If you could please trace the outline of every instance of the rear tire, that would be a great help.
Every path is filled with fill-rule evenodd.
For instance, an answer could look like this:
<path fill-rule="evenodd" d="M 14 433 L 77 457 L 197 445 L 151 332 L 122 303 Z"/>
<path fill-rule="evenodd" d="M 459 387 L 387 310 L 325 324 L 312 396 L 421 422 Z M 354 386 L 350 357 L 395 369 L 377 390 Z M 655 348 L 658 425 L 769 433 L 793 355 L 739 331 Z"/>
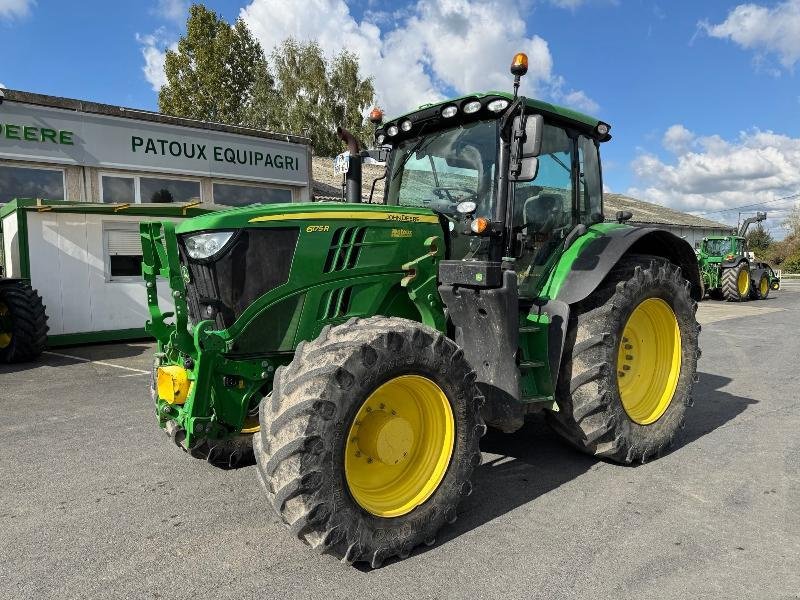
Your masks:
<path fill-rule="evenodd" d="M 416 322 L 397 318 L 376 317 L 351 320 L 341 326 L 324 328 L 316 340 L 298 345 L 292 363 L 277 370 L 272 395 L 260 403 L 261 431 L 253 440 L 259 472 L 271 506 L 297 537 L 321 553 L 328 553 L 348 563 L 367 561 L 375 568 L 394 555 L 405 559 L 418 544 L 432 544 L 440 527 L 456 520 L 456 509 L 462 497 L 471 493 L 470 475 L 481 460 L 478 441 L 486 429 L 479 415 L 482 400 L 475 385 L 475 374 L 454 342 L 437 331 Z M 353 464 L 366 422 L 358 420 L 379 389 L 409 374 L 439 388 L 451 408 L 454 425 L 449 458 L 426 499 L 415 496 L 408 509 L 392 516 L 379 516 L 378 511 L 368 509 L 370 500 L 353 482 Z M 396 414 L 403 415 L 416 400 L 411 391 L 391 396 Z M 381 459 L 365 458 L 372 453 L 362 449 L 357 456 L 382 471 L 400 468 Z M 421 450 L 414 446 L 401 473 L 416 470 Z M 388 484 L 389 491 L 402 496 L 406 484 Z M 390 419 L 383 404 L 373 409 L 382 419 Z"/>
<path fill-rule="evenodd" d="M 48 329 L 45 308 L 37 291 L 25 282 L 0 282 L 0 363 L 16 363 L 30 361 L 39 357 L 46 347 Z"/>
<path fill-rule="evenodd" d="M 749 265 L 744 261 L 733 267 L 724 268 L 722 273 L 721 282 L 721 288 L 724 299 L 729 302 L 740 302 L 748 300 L 751 286 L 749 271 Z"/>
<path fill-rule="evenodd" d="M 756 300 L 764 300 L 768 297 L 771 288 L 769 278 L 766 273 L 762 273 L 757 285 L 753 286 L 751 297 Z"/>
<path fill-rule="evenodd" d="M 699 326 L 695 318 L 697 304 L 691 299 L 688 282 L 682 277 L 678 267 L 659 257 L 632 255 L 621 260 L 601 285 L 588 299 L 572 308 L 557 391 L 558 412 L 547 412 L 548 420 L 555 431 L 583 452 L 621 463 L 643 462 L 659 455 L 670 446 L 683 423 L 687 407 L 692 404 L 691 395 L 696 372 Z M 624 405 L 621 392 L 620 360 L 634 351 L 623 348 L 631 316 L 644 306 L 655 306 L 665 315 L 672 314 L 679 333 L 680 347 L 673 338 L 672 351 L 679 354 L 665 356 L 681 359 L 677 367 L 672 361 L 671 381 L 675 388 L 671 396 L 663 396 L 668 403 L 645 418 Z M 656 355 L 656 363 L 665 365 L 664 355 Z M 635 348 L 644 354 L 647 347 L 643 345 Z M 638 376 L 636 371 L 628 372 L 630 377 Z"/>

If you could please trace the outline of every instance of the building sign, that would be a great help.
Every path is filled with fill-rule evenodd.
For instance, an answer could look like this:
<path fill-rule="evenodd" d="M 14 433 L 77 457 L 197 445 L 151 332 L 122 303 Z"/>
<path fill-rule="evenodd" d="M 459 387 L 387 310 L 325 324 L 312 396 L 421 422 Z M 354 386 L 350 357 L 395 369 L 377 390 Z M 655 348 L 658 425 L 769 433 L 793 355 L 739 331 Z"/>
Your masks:
<path fill-rule="evenodd" d="M 276 182 L 291 185 L 308 185 L 308 158 L 305 146 L 294 143 L 119 117 L 86 113 L 7 101 L 0 106 L 0 158 L 133 170 Z"/>

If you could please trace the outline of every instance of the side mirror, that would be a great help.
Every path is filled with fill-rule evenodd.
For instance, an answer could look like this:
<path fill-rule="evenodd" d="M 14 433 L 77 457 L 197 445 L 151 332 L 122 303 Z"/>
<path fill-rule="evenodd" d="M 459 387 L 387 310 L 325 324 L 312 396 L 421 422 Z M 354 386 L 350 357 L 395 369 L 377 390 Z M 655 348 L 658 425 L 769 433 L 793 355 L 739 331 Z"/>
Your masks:
<path fill-rule="evenodd" d="M 534 180 L 538 172 L 538 157 L 541 152 L 544 124 L 542 115 L 526 115 L 524 130 L 521 126 L 521 116 L 515 116 L 513 123 L 514 140 L 512 146 L 512 171 L 510 175 L 510 181 L 525 182 Z"/>
<path fill-rule="evenodd" d="M 622 224 L 631 219 L 633 215 L 631 211 L 616 211 L 616 219 L 618 223 Z"/>

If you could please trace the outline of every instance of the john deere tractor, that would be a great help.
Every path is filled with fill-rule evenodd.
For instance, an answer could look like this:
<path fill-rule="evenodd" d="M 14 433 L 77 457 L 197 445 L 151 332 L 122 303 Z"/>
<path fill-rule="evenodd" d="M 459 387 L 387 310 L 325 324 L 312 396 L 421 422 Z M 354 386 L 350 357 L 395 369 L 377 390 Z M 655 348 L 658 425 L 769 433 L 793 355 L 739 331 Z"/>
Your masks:
<path fill-rule="evenodd" d="M 694 316 L 702 285 L 694 252 L 686 242 L 666 231 L 604 222 L 599 146 L 610 139 L 608 124 L 574 111 L 516 95 L 528 58 L 517 54 L 512 64 L 514 93 L 478 93 L 422 107 L 378 127 L 375 142 L 389 152 L 383 205 L 361 203 L 359 143 L 344 130 L 339 133 L 350 146 L 346 202 L 254 205 L 201 216 L 181 223 L 143 224 L 144 270 L 151 316 L 148 327 L 158 340 L 151 391 L 159 424 L 187 453 L 229 466 L 255 459 L 266 499 L 293 534 L 320 552 L 378 567 L 386 558 L 407 556 L 416 545 L 433 543 L 441 527 L 456 520 L 459 501 L 472 491 L 471 474 L 481 463 L 479 440 L 488 425 L 509 433 L 519 429 L 529 413 L 544 411 L 551 426 L 572 445 L 589 454 L 620 463 L 642 462 L 662 454 L 682 427 L 696 376 L 699 327 Z M 156 278 L 169 280 L 175 308 L 167 314 L 158 307 Z"/>
<path fill-rule="evenodd" d="M 763 263 L 756 262 L 747 250 L 746 233 L 750 224 L 766 220 L 766 213 L 760 212 L 754 217 L 750 217 L 743 222 L 735 235 L 706 237 L 702 241 L 697 253 L 704 293 L 715 299 L 724 299 L 730 302 L 739 302 L 754 299 L 766 299 L 773 286 L 772 270 Z"/>

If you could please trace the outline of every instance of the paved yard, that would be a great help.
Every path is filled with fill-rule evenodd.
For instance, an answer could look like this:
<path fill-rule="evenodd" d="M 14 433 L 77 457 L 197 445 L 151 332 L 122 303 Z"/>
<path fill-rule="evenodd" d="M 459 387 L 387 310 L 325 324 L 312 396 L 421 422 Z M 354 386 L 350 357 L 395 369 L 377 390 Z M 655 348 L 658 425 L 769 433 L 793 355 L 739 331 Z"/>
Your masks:
<path fill-rule="evenodd" d="M 537 418 L 514 436 L 490 435 L 483 440 L 484 462 L 475 475 L 475 492 L 463 503 L 457 523 L 444 530 L 436 545 L 374 571 L 346 567 L 329 557 L 319 557 L 289 537 L 265 503 L 253 467 L 224 472 L 183 454 L 156 428 L 146 388 L 152 345 L 144 343 L 62 349 L 29 366 L 0 370 L 0 598 L 467 598 L 800 598 L 800 326 L 800 284 L 791 283 L 766 301 L 736 305 L 708 301 L 700 307 L 702 357 L 695 404 L 679 443 L 671 453 L 656 462 L 625 468 L 588 458 L 563 445 Z"/>

